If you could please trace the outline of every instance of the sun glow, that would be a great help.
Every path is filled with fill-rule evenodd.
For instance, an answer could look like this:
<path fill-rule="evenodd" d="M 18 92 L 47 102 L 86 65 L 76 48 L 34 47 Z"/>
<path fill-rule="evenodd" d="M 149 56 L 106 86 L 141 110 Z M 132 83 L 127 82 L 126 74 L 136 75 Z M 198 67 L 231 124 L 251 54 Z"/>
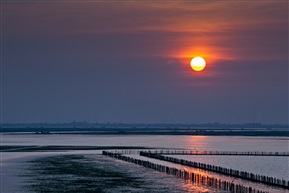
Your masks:
<path fill-rule="evenodd" d="M 191 61 L 190 63 L 191 67 L 194 71 L 202 71 L 206 66 L 206 61 L 201 57 L 194 57 Z"/>

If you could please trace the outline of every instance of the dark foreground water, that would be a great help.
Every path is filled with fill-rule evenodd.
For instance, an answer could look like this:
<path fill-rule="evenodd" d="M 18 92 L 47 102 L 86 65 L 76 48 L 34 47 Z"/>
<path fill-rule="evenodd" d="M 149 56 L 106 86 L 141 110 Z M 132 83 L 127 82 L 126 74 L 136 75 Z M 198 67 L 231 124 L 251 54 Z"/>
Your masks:
<path fill-rule="evenodd" d="M 193 184 L 172 176 L 129 163 L 100 155 L 73 155 L 60 155 L 41 156 L 37 158 L 37 156 L 25 161 L 25 166 L 17 170 L 16 177 L 21 180 L 21 184 L 2 189 L 1 193 L 10 192 L 19 192 L 26 193 L 31 192 L 40 193 L 44 192 L 73 193 L 93 193 L 120 193 L 124 192 L 141 193 L 149 192 L 154 193 L 182 193 L 189 192 L 193 193 L 202 192 L 218 192 L 207 187 L 195 186 Z M 19 165 L 20 160 L 18 160 Z"/>

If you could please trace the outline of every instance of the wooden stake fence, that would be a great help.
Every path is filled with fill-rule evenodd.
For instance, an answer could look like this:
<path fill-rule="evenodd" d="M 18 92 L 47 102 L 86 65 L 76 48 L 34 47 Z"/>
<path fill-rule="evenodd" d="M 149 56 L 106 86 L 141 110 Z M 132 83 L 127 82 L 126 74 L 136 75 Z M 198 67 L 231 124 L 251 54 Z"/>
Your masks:
<path fill-rule="evenodd" d="M 198 162 L 194 162 L 186 160 L 165 156 L 158 154 L 147 152 L 142 151 L 140 154 L 142 156 L 148 157 L 161 160 L 170 162 L 187 166 L 201 169 L 218 173 L 234 177 L 238 177 L 239 178 L 261 183 L 268 185 L 279 187 L 286 189 L 289 189 L 289 181 L 287 181 L 267 176 L 254 174 L 248 172 L 230 169 L 203 163 Z"/>
<path fill-rule="evenodd" d="M 221 190 L 230 192 L 231 193 L 270 193 L 268 192 L 262 191 L 251 187 L 247 187 L 239 184 L 236 184 L 211 177 L 202 175 L 201 174 L 197 174 L 183 170 L 178 169 L 153 163 L 148 161 L 141 160 L 125 156 L 118 153 L 114 153 L 106 151 L 103 151 L 102 154 L 110 157 L 125 161 L 139 165 L 162 172 L 179 177 L 180 178 L 191 181 L 193 183 L 204 185 Z"/>

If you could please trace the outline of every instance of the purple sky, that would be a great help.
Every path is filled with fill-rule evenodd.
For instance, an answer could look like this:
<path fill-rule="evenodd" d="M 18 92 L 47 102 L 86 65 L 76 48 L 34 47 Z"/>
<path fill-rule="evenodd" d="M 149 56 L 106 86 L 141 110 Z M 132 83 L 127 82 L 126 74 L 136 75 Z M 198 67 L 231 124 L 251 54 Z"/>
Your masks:
<path fill-rule="evenodd" d="M 155 2 L 137 1 L 33 1 L 13 1 L 7 0 L 2 2 L 2 56 L 2 99 L 3 122 L 68 122 L 72 121 L 125 122 L 193 123 L 214 122 L 238 123 L 249 122 L 276 123 L 288 123 L 288 0 L 264 1 L 162 1 Z M 188 64 L 193 56 L 203 56 L 207 62 L 207 66 L 203 72 L 193 72 Z"/>

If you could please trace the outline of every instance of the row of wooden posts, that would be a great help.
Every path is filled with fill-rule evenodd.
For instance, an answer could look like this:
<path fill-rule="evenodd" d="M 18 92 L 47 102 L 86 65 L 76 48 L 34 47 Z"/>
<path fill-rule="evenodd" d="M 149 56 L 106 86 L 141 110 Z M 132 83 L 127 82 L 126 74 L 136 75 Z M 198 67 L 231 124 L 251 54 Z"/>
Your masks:
<path fill-rule="evenodd" d="M 156 154 L 173 155 L 222 155 L 229 156 L 227 155 L 238 156 L 289 156 L 289 152 L 272 152 L 252 151 L 207 151 L 187 150 L 149 150 L 151 151 L 146 151 L 148 152 Z M 116 150 L 113 152 L 117 153 L 126 154 L 139 154 L 141 151 L 145 151 L 143 150 Z"/>
<path fill-rule="evenodd" d="M 243 186 L 244 185 L 237 184 L 219 179 L 194 173 L 179 169 L 161 165 L 150 162 L 125 156 L 118 153 L 114 153 L 106 151 L 103 151 L 102 154 L 111 157 L 132 163 L 156 170 L 168 174 L 176 176 L 183 179 L 191 181 L 193 183 L 204 185 L 213 188 L 232 193 L 269 193 L 264 191 L 255 189 L 255 188 Z"/>
<path fill-rule="evenodd" d="M 149 152 L 157 154 L 176 155 L 221 155 L 248 156 L 289 156 L 289 152 L 272 152 L 254 151 L 210 151 L 184 150 L 154 150 L 156 151 L 151 151 Z"/>
<path fill-rule="evenodd" d="M 158 154 L 142 151 L 140 153 L 141 156 L 144 156 L 152 158 L 170 162 L 187 166 L 202 169 L 207 171 L 211 171 L 222 174 L 234 177 L 238 177 L 239 178 L 261 183 L 269 185 L 274 186 L 280 187 L 285 189 L 289 189 L 289 181 L 279 179 L 267 176 L 254 174 L 248 172 L 230 169 L 203 163 L 196 162 L 180 159 L 175 158 Z"/>

